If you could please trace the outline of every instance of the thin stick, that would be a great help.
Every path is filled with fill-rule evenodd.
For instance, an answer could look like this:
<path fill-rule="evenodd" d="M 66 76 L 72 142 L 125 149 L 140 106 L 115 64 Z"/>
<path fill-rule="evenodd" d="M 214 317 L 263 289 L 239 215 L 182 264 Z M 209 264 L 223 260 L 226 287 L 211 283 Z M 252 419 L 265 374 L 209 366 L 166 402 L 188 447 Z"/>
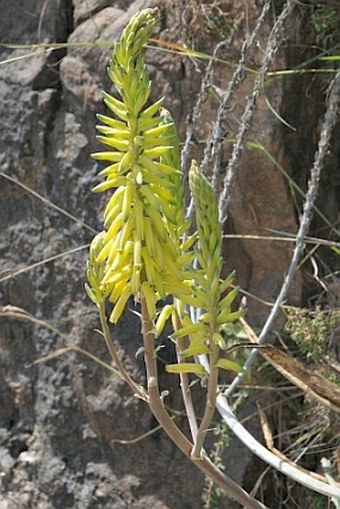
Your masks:
<path fill-rule="evenodd" d="M 184 373 L 180 373 L 180 385 L 185 409 L 191 433 L 194 444 L 197 438 L 198 428 L 196 417 L 193 404 L 188 374 Z M 178 364 L 184 363 L 185 361 L 180 354 L 186 347 L 185 343 L 186 339 L 184 338 L 178 338 L 176 341 L 176 348 L 177 360 Z M 180 329 L 181 325 L 177 311 L 175 311 L 175 331 Z"/>
<path fill-rule="evenodd" d="M 141 386 L 137 385 L 127 372 L 124 367 L 113 343 L 109 327 L 107 321 L 105 310 L 105 303 L 103 300 L 98 306 L 100 319 L 105 341 L 108 349 L 117 369 L 121 375 L 122 379 L 127 383 L 137 397 L 147 402 L 147 395 Z"/>
<path fill-rule="evenodd" d="M 287 295 L 289 288 L 294 276 L 297 266 L 305 246 L 305 237 L 308 231 L 313 215 L 313 209 L 317 194 L 321 172 L 323 168 L 332 132 L 336 122 L 339 108 L 340 98 L 340 73 L 338 73 L 333 82 L 329 96 L 328 105 L 321 131 L 318 147 L 312 169 L 302 215 L 298 232 L 296 236 L 296 243 L 289 268 L 278 296 L 273 306 L 266 322 L 259 336 L 259 344 L 263 343 L 266 339 L 268 334 Z M 236 377 L 224 394 L 228 397 L 233 393 L 251 366 L 257 354 L 257 349 L 253 349 L 244 365 L 243 369 Z"/>
<path fill-rule="evenodd" d="M 246 107 L 242 116 L 241 123 L 233 149 L 231 156 L 229 160 L 227 170 L 224 178 L 222 191 L 219 200 L 220 222 L 223 224 L 227 218 L 229 205 L 231 197 L 230 189 L 240 162 L 240 156 L 244 146 L 245 135 L 251 124 L 257 101 L 262 89 L 265 77 L 276 55 L 279 45 L 277 40 L 279 35 L 282 31 L 284 21 L 290 13 L 294 5 L 294 1 L 288 0 L 285 6 L 277 20 L 273 28 L 269 38 L 263 64 L 257 77 L 254 84 L 253 90 L 248 99 Z"/>
<path fill-rule="evenodd" d="M 0 283 L 13 278 L 21 274 L 43 265 L 59 259 L 70 255 L 81 250 L 88 248 L 91 244 L 85 244 L 63 252 L 44 259 L 30 265 L 17 270 L 5 276 L 0 278 Z M 13 269 L 8 269 L 11 270 Z"/>

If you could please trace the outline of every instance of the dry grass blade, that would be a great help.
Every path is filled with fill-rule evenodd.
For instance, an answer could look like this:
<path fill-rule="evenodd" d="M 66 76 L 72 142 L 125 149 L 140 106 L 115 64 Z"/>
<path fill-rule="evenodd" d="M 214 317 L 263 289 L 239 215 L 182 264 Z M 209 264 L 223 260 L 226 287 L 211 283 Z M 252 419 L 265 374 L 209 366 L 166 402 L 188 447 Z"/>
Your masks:
<path fill-rule="evenodd" d="M 265 442 L 268 449 L 279 458 L 297 468 L 306 474 L 311 476 L 327 484 L 327 479 L 323 476 L 314 472 L 308 470 L 302 467 L 291 460 L 274 446 L 274 443 L 268 420 L 264 412 L 258 404 L 257 406 L 258 408 L 261 426 Z"/>
<path fill-rule="evenodd" d="M 291 234 L 282 234 L 275 236 L 260 235 L 240 234 L 224 234 L 222 238 L 233 239 L 242 239 L 262 241 L 287 242 L 292 243 L 296 242 L 296 236 L 291 236 Z M 319 246 L 320 245 L 329 247 L 333 247 L 340 248 L 340 243 L 338 242 L 316 237 L 305 236 L 305 243 L 307 244 Z"/>
<path fill-rule="evenodd" d="M 259 352 L 275 369 L 292 383 L 304 391 L 305 394 L 340 414 L 340 388 L 321 375 L 307 368 L 291 356 L 272 346 L 265 346 L 261 345 Z M 241 322 L 244 327 L 250 341 L 254 344 L 260 344 L 259 339 L 253 330 L 245 320 L 241 318 Z"/>
<path fill-rule="evenodd" d="M 88 248 L 90 244 L 85 244 L 78 247 L 52 256 L 39 261 L 35 263 L 17 270 L 1 278 L 0 279 L 0 283 L 13 278 L 19 275 L 50 262 L 67 256 L 81 250 Z"/>
<path fill-rule="evenodd" d="M 81 226 L 85 228 L 95 234 L 98 233 L 96 230 L 78 218 L 74 216 L 65 210 L 41 195 L 32 189 L 21 182 L 2 172 L 0 172 L 0 176 L 4 178 L 25 190 L 35 197 L 42 201 L 47 206 L 56 210 Z"/>
<path fill-rule="evenodd" d="M 50 330 L 58 335 L 64 339 L 68 338 L 55 327 L 49 323 L 45 321 L 39 319 L 34 316 L 25 310 L 19 307 L 10 305 L 0 306 L 0 317 L 10 318 L 15 319 L 26 321 L 42 326 Z"/>
<path fill-rule="evenodd" d="M 79 353 L 89 358 L 99 365 L 103 367 L 117 376 L 122 379 L 122 377 L 119 371 L 88 351 L 78 347 L 64 347 L 66 348 L 61 348 L 53 352 L 34 361 L 26 366 L 28 368 L 32 367 L 32 366 L 52 360 L 69 353 Z"/>
<path fill-rule="evenodd" d="M 0 307 L 0 317 L 27 321 L 46 328 L 55 333 L 63 339 L 68 341 L 68 337 L 48 322 L 39 319 L 34 316 L 22 308 L 14 306 L 8 305 Z M 122 377 L 118 370 L 117 370 L 88 351 L 78 347 L 73 346 L 71 347 L 67 347 L 61 348 L 53 352 L 34 361 L 26 366 L 28 368 L 34 365 L 52 360 L 69 353 L 79 353 L 89 358 L 99 365 L 110 371 L 122 379 Z"/>
<path fill-rule="evenodd" d="M 27 321 L 46 328 L 52 331 L 66 341 L 69 338 L 48 322 L 39 319 L 34 316 L 22 308 L 15 306 L 8 305 L 0 307 L 0 317 Z M 49 354 L 34 361 L 26 366 L 28 368 L 40 363 L 55 359 L 63 355 L 76 352 L 88 357 L 99 365 L 110 371 L 121 378 L 122 378 L 121 374 L 116 369 L 86 350 L 73 346 L 71 347 L 67 347 L 61 348 Z"/>

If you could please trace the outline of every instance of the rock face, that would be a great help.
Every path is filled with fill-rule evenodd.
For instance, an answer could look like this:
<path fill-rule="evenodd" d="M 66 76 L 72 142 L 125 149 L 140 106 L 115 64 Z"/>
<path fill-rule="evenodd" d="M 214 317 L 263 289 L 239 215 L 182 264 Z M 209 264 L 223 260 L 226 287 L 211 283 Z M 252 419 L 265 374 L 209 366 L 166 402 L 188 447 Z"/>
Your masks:
<path fill-rule="evenodd" d="M 90 193 L 97 180 L 97 166 L 88 155 L 95 150 L 95 113 L 105 111 L 101 102 L 101 89 L 111 90 L 105 71 L 112 41 L 116 39 L 132 14 L 144 5 L 145 1 L 67 0 L 23 0 L 19 3 L 6 0 L 0 6 L 1 43 L 24 45 L 68 42 L 70 47 L 51 50 L 0 47 L 1 60 L 14 59 L 0 68 L 0 162 L 1 166 L 0 207 L 1 306 L 7 306 L 7 315 L 0 315 L 0 506 L 5 509 L 93 508 L 136 509 L 188 509 L 201 507 L 202 476 L 159 430 L 143 438 L 157 424 L 143 404 L 132 397 L 128 389 L 118 378 L 85 355 L 84 350 L 111 364 L 102 339 L 94 330 L 98 325 L 97 313 L 83 291 L 87 245 L 101 225 L 102 198 Z M 296 215 L 285 177 L 270 159 L 261 153 L 246 149 L 234 187 L 226 233 L 264 235 L 267 228 L 291 232 L 296 231 Z M 276 296 L 292 250 L 277 243 L 266 244 L 248 240 L 234 240 L 226 247 L 228 266 L 237 266 L 240 284 L 251 293 L 270 301 Z M 153 52 L 149 57 L 155 97 L 165 94 L 167 106 L 178 120 L 182 137 L 200 85 L 202 64 L 166 53 Z M 270 111 L 265 99 L 261 100 L 250 135 L 264 143 L 272 156 L 302 182 L 309 167 L 311 152 L 299 160 L 300 167 L 291 169 L 300 150 L 293 146 L 287 151 L 287 130 Z M 127 312 L 113 333 L 130 372 L 143 383 L 144 371 L 142 361 L 134 356 L 140 345 L 138 318 Z M 193 11 L 179 1 L 164 3 L 161 38 L 184 42 L 194 21 Z M 252 28 L 259 13 L 252 1 L 246 14 L 242 11 L 244 2 L 224 3 L 240 17 L 242 28 L 233 36 L 225 56 L 236 61 L 245 32 Z M 225 470 L 241 482 L 252 455 L 235 442 L 230 452 L 237 451 Z M 195 135 L 205 138 L 216 113 L 217 103 L 209 96 Z M 251 85 L 245 80 L 236 98 L 230 125 L 231 138 L 236 130 L 238 115 Z M 278 112 L 281 108 L 290 83 L 268 89 L 267 99 Z M 251 300 L 249 316 L 263 322 L 266 309 Z M 215 71 L 221 87 L 226 87 L 232 74 L 222 66 Z M 303 286 L 299 276 L 290 297 L 296 303 L 301 302 Z M 294 105 L 284 105 L 292 123 L 303 122 L 303 111 L 293 115 Z M 209 51 L 213 46 L 213 35 L 208 31 L 198 43 Z M 313 111 L 310 128 L 303 126 L 305 135 L 310 135 L 319 115 L 320 106 Z M 178 409 L 176 386 L 168 404 Z M 163 375 L 163 386 L 174 385 L 174 380 Z M 78 47 L 76 43 L 95 43 L 100 40 L 108 43 Z M 14 307 L 24 309 L 28 314 L 19 316 Z M 289 65 L 284 55 L 279 55 L 282 66 Z M 197 146 L 192 154 L 201 157 Z M 230 502 L 225 502 L 227 509 L 235 506 Z M 224 157 L 231 151 L 226 147 Z"/>

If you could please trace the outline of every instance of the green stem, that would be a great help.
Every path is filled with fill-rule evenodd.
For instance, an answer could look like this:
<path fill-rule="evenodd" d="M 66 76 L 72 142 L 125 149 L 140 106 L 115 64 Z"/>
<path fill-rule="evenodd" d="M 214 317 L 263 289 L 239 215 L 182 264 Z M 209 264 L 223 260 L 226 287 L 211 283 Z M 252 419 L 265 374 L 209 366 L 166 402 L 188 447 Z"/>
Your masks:
<path fill-rule="evenodd" d="M 209 356 L 210 371 L 208 379 L 208 385 L 206 403 L 204 414 L 198 430 L 197 439 L 191 454 L 193 461 L 198 460 L 202 454 L 204 442 L 206 437 L 215 411 L 218 383 L 218 377 L 219 369 L 216 365 L 218 357 L 219 347 L 211 341 L 211 348 L 212 352 Z"/>
<path fill-rule="evenodd" d="M 107 321 L 105 310 L 105 301 L 101 301 L 98 305 L 100 320 L 104 336 L 105 341 L 108 349 L 113 360 L 116 368 L 119 372 L 123 380 L 127 383 L 134 393 L 142 400 L 147 401 L 147 395 L 142 387 L 136 384 L 132 379 L 125 369 L 118 355 L 115 347 L 113 343 L 109 327 Z"/>
<path fill-rule="evenodd" d="M 192 397 L 188 375 L 185 373 L 180 373 L 180 385 L 181 389 L 186 413 L 193 441 L 196 441 L 198 431 L 198 427 L 194 408 L 193 404 Z M 186 362 L 181 356 L 180 353 L 182 351 L 186 348 L 186 343 L 185 345 L 186 338 L 178 338 L 176 341 L 176 346 L 177 360 L 179 364 Z M 175 325 L 175 330 L 179 330 L 181 327 L 180 319 L 176 310 L 174 319 Z"/>
<path fill-rule="evenodd" d="M 142 330 L 144 345 L 144 353 L 147 375 L 147 381 L 149 398 L 147 402 L 153 414 L 163 429 L 181 451 L 207 476 L 211 479 L 231 497 L 237 501 L 247 509 L 268 509 L 267 507 L 248 494 L 236 483 L 217 468 L 204 452 L 200 458 L 193 458 L 191 454 L 193 445 L 178 428 L 170 417 L 166 410 L 159 391 L 157 363 L 154 345 L 155 341 L 153 330 L 153 325 L 150 319 L 144 297 L 142 295 L 141 300 Z"/>

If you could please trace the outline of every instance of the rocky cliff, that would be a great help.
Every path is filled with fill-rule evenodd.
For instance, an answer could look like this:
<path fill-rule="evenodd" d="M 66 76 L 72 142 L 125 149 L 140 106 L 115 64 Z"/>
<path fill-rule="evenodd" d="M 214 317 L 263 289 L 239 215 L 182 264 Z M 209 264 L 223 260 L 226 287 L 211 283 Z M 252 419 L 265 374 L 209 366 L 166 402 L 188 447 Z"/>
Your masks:
<path fill-rule="evenodd" d="M 202 507 L 201 496 L 203 478 L 162 433 L 155 422 L 144 405 L 131 396 L 129 389 L 113 374 L 88 357 L 85 351 L 111 364 L 101 337 L 96 331 L 99 317 L 83 291 L 87 245 L 101 225 L 102 202 L 90 192 L 97 180 L 98 166 L 89 156 L 95 149 L 95 113 L 104 111 L 100 91 L 111 87 L 105 71 L 112 45 L 133 12 L 151 2 L 137 1 L 77 0 L 4 0 L 0 6 L 1 61 L 0 74 L 0 261 L 0 389 L 0 503 L 4 509 L 92 508 L 137 509 L 189 509 Z M 275 80 L 260 98 L 248 137 L 264 144 L 270 156 L 246 146 L 233 186 L 229 218 L 224 228 L 227 234 L 267 235 L 269 230 L 296 232 L 298 213 L 283 167 L 303 189 L 311 166 L 324 93 L 316 79 L 301 76 Z M 240 55 L 242 43 L 257 23 L 261 2 L 218 2 L 220 10 L 207 12 L 198 1 L 161 1 L 162 23 L 154 37 L 183 44 L 211 53 L 220 39 L 229 40 L 218 55 L 230 65 L 216 64 L 214 82 L 226 90 Z M 259 325 L 268 312 L 262 301 L 274 301 L 289 263 L 292 248 L 285 243 L 242 239 L 226 241 L 226 265 L 237 268 L 240 285 L 261 301 L 248 298 L 249 318 Z M 199 90 L 206 61 L 154 50 L 147 55 L 156 97 L 162 95 L 179 124 L 182 140 Z M 143 383 L 144 370 L 141 358 L 135 355 L 140 345 L 138 318 L 128 311 L 112 333 L 131 372 Z M 292 48 L 302 38 L 303 16 L 298 10 L 286 25 L 284 46 L 278 53 L 274 68 L 290 68 L 308 57 L 305 53 L 298 55 Z M 252 91 L 252 74 L 246 76 L 235 96 L 225 130 L 221 169 L 225 167 L 247 96 Z M 194 127 L 190 156 L 202 158 L 201 141 L 207 138 L 220 101 L 214 94 L 207 94 L 199 122 Z M 251 454 L 234 440 L 226 471 L 241 483 L 251 460 Z M 271 30 L 276 16 L 269 14 L 247 66 L 257 70 L 263 59 L 261 43 Z M 337 195 L 331 160 L 321 197 L 332 188 L 331 203 L 326 204 L 331 220 L 335 220 Z M 295 280 L 290 296 L 291 302 L 302 303 L 305 288 L 301 273 Z M 167 403 L 179 410 L 176 391 Z M 174 353 L 162 351 L 161 360 L 168 360 Z M 164 375 L 163 386 L 175 383 Z M 247 476 L 248 487 L 257 479 Z M 223 507 L 235 507 L 229 501 Z"/>

